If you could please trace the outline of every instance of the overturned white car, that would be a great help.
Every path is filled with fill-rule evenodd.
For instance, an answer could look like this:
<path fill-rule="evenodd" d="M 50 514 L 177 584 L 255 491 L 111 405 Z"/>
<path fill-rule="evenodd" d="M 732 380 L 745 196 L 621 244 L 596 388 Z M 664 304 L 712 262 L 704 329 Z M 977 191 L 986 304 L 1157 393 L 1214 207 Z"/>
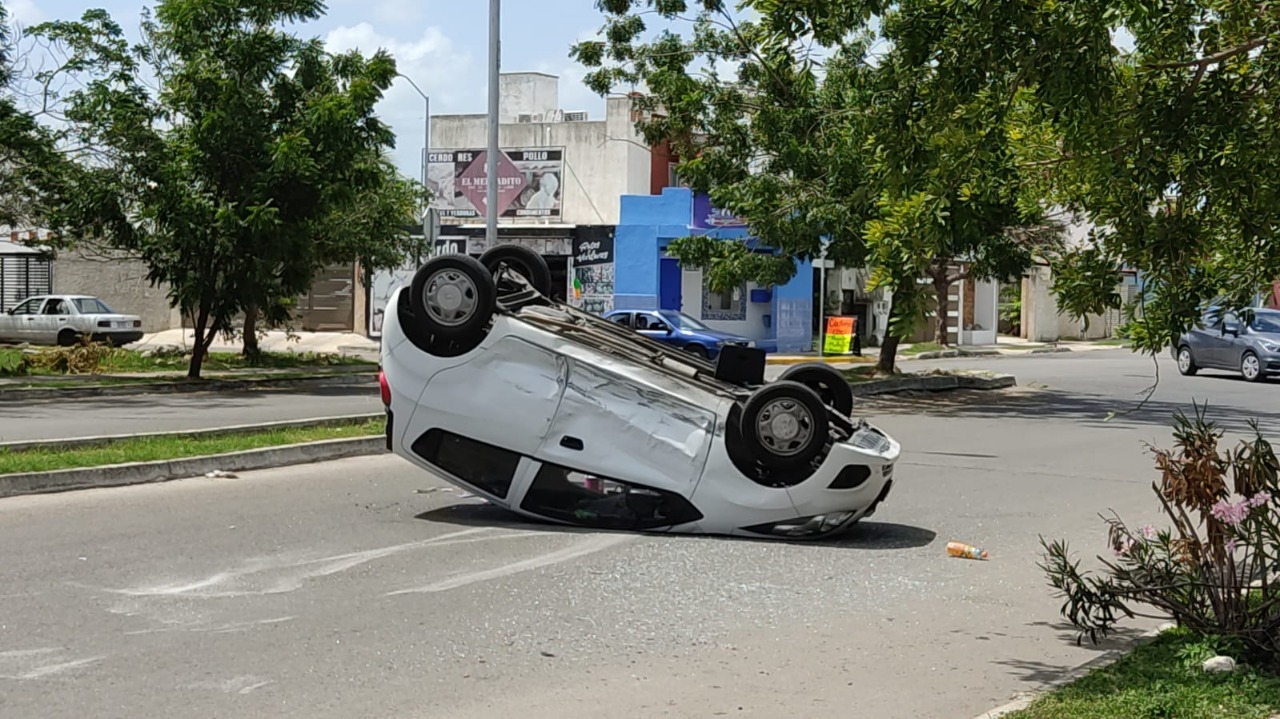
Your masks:
<path fill-rule="evenodd" d="M 478 260 L 462 254 L 432 257 L 391 300 L 382 335 L 382 397 L 386 407 L 388 448 L 411 462 L 510 511 L 541 520 L 596 528 L 769 537 L 814 538 L 838 533 L 871 514 L 890 491 L 899 444 L 864 421 L 851 419 L 853 395 L 841 374 L 821 363 L 793 366 L 776 382 L 764 383 L 765 353 L 753 348 L 728 347 L 714 364 L 549 298 L 551 275 L 540 255 L 517 245 L 495 246 Z"/>

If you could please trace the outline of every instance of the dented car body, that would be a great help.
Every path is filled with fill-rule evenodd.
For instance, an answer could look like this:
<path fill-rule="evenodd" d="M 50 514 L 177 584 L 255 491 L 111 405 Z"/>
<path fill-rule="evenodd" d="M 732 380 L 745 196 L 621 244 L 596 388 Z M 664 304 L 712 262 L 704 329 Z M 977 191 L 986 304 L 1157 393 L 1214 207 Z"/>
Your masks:
<path fill-rule="evenodd" d="M 841 415 L 798 381 L 763 382 L 763 354 L 757 356 L 759 371 L 745 381 L 724 369 L 547 298 L 521 274 L 483 256 L 479 261 L 502 280 L 493 289 L 497 300 L 480 333 L 442 337 L 429 315 L 457 319 L 456 298 L 488 291 L 486 282 L 461 260 L 453 263 L 474 275 L 453 288 L 421 277 L 392 296 L 381 348 L 383 399 L 388 412 L 387 448 L 414 464 L 517 514 L 546 521 L 597 528 L 770 537 L 821 537 L 840 532 L 872 513 L 889 492 L 900 445 L 876 428 Z M 837 387 L 832 402 L 849 404 Z M 488 311 L 484 298 L 477 299 L 477 310 Z"/>

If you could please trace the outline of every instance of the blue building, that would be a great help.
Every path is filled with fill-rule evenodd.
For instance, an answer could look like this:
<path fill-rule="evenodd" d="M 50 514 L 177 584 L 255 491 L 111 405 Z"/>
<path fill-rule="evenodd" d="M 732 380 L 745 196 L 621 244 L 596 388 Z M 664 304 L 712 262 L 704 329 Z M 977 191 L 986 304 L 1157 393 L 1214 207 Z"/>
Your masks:
<path fill-rule="evenodd" d="M 613 241 L 612 296 L 605 301 L 611 309 L 667 309 L 681 311 L 711 327 L 755 340 L 758 346 L 769 351 L 788 353 L 811 351 L 813 336 L 813 270 L 810 262 L 798 262 L 796 275 L 786 285 L 763 287 L 748 283 L 727 293 L 711 292 L 704 284 L 702 270 L 681 268 L 677 260 L 665 254 L 672 239 L 705 235 L 727 240 L 751 240 L 743 222 L 712 209 L 706 194 L 696 194 L 685 188 L 665 188 L 660 195 L 622 195 L 620 220 Z"/>

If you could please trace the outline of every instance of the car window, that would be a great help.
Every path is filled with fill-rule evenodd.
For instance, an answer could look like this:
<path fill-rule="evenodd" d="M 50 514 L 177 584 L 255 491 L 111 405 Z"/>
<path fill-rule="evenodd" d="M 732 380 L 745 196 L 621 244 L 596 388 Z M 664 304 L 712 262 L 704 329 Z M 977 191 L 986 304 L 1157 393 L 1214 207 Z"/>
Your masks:
<path fill-rule="evenodd" d="M 655 315 L 640 313 L 636 313 L 635 326 L 637 330 L 659 330 L 666 329 L 668 326 L 662 319 Z"/>
<path fill-rule="evenodd" d="M 631 325 L 631 313 L 623 312 L 610 316 L 608 319 L 612 322 L 623 326 L 630 327 Z"/>
<path fill-rule="evenodd" d="M 81 314 L 113 314 L 113 310 L 100 300 L 93 298 L 77 298 L 73 301 Z"/>
<path fill-rule="evenodd" d="M 660 317 L 669 325 L 681 329 L 696 331 L 707 331 L 711 329 L 710 327 L 688 315 L 683 313 L 672 311 L 665 311 L 660 313 Z"/>
<path fill-rule="evenodd" d="M 27 315 L 38 314 L 40 306 L 44 300 L 40 298 L 28 300 L 20 304 L 14 309 L 13 314 L 18 315 Z"/>
<path fill-rule="evenodd" d="M 64 300 L 55 298 L 47 301 L 43 309 L 42 314 L 47 315 L 57 315 L 70 314 L 70 310 L 65 305 Z"/>
<path fill-rule="evenodd" d="M 1250 326 L 1252 330 L 1262 333 L 1275 333 L 1280 334 L 1280 314 L 1268 314 L 1258 313 L 1254 317 Z"/>

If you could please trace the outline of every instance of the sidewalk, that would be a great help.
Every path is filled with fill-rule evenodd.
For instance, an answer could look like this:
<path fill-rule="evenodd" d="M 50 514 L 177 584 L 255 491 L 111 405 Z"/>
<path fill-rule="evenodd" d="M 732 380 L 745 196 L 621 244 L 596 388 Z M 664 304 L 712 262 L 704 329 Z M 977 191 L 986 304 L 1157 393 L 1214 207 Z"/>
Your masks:
<path fill-rule="evenodd" d="M 297 340 L 291 340 L 284 331 L 270 331 L 258 342 L 262 351 L 277 352 L 359 355 L 377 355 L 379 351 L 379 342 L 358 334 L 333 332 L 296 332 Z M 190 348 L 195 345 L 194 330 L 173 329 L 145 335 L 140 341 L 129 346 L 133 350 L 142 351 L 164 347 Z M 219 335 L 210 347 L 211 352 L 240 352 L 243 345 L 239 342 L 228 343 Z"/>
<path fill-rule="evenodd" d="M 964 357 L 999 356 L 1021 356 L 1033 354 L 1046 354 L 1072 352 L 1083 352 L 1120 349 L 1125 347 L 1114 340 L 1086 341 L 1031 342 L 1022 338 L 1000 337 L 996 345 L 975 345 L 917 352 L 911 351 L 919 345 L 902 344 L 899 348 L 896 360 L 925 360 Z M 879 355 L 879 347 L 864 347 L 862 356 L 848 355 L 820 356 L 816 353 L 804 353 L 781 355 L 770 354 L 765 362 L 771 365 L 785 365 L 809 362 L 820 362 L 830 364 L 859 364 L 877 362 Z"/>

